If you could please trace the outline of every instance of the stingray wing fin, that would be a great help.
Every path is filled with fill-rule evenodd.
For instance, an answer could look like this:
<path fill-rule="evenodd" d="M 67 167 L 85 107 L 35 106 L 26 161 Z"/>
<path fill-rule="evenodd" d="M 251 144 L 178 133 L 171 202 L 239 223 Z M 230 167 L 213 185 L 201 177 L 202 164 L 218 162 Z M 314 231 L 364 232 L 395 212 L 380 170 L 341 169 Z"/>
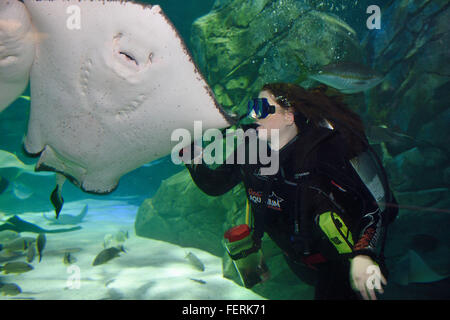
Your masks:
<path fill-rule="evenodd" d="M 34 60 L 35 50 L 35 40 L 29 14 L 24 4 L 18 0 L 0 1 L 0 112 L 10 105 L 13 101 L 17 99 L 25 89 L 28 83 L 31 67 Z"/>

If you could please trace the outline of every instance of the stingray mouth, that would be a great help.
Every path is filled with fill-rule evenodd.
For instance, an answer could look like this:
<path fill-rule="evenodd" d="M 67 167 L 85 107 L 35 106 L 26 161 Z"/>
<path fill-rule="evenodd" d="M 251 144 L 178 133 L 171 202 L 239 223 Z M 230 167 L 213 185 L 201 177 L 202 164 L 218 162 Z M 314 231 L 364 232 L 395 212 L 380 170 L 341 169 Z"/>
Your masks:
<path fill-rule="evenodd" d="M 114 54 L 121 65 L 127 68 L 127 69 L 131 69 L 135 71 L 139 71 L 140 67 L 140 63 L 139 61 L 133 53 L 128 50 L 126 50 L 114 49 Z"/>
<path fill-rule="evenodd" d="M 140 69 L 140 65 L 147 65 L 151 64 L 153 55 L 151 52 L 148 56 L 148 59 L 142 64 L 140 62 L 136 57 L 134 54 L 129 51 L 123 50 L 119 50 L 116 54 L 120 55 L 119 56 L 125 64 L 137 69 Z"/>
<path fill-rule="evenodd" d="M 139 62 L 134 58 L 132 54 L 129 53 L 124 51 L 120 51 L 119 54 L 119 55 L 123 56 L 125 60 L 129 63 L 133 64 L 133 63 L 137 66 L 139 66 Z"/>

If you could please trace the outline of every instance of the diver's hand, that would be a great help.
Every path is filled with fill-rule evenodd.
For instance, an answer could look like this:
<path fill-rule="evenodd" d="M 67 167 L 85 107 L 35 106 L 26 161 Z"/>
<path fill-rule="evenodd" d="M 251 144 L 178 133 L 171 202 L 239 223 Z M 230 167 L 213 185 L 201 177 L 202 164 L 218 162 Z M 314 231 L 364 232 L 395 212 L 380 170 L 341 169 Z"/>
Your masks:
<path fill-rule="evenodd" d="M 351 260 L 350 273 L 350 280 L 352 288 L 362 296 L 364 300 L 377 300 L 375 290 L 380 294 L 384 294 L 384 291 L 381 284 L 387 285 L 387 281 L 381 273 L 379 266 L 368 256 L 364 255 L 357 255 Z"/>

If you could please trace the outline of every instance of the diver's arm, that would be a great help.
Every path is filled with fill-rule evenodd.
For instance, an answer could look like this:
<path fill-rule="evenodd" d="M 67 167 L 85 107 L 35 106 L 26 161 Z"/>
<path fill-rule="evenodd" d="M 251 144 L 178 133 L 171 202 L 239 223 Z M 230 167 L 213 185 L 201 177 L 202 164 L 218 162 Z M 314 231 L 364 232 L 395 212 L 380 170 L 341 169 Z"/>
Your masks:
<path fill-rule="evenodd" d="M 217 196 L 226 193 L 242 181 L 237 165 L 229 165 L 225 164 L 215 169 L 210 169 L 203 163 L 201 164 L 186 164 L 187 169 L 188 169 L 193 180 L 199 189 L 211 196 Z"/>
<path fill-rule="evenodd" d="M 360 186 L 361 190 L 365 189 L 363 193 L 365 208 L 364 212 L 359 212 L 359 217 L 354 217 L 357 223 L 358 236 L 353 249 L 353 256 L 362 255 L 366 255 L 372 258 L 373 260 L 378 261 L 382 254 L 383 246 L 383 239 L 385 236 L 385 227 L 382 220 L 381 210 L 376 203 L 375 200 L 365 187 L 366 186 Z"/>
<path fill-rule="evenodd" d="M 339 172 L 336 172 L 336 178 L 346 182 L 348 186 L 343 194 L 349 206 L 347 213 L 352 222 L 355 243 L 353 247 L 353 251 L 352 256 L 362 255 L 366 255 L 372 258 L 373 260 L 378 261 L 383 248 L 384 226 L 382 220 L 381 211 L 372 195 L 348 160 L 345 159 L 346 149 L 346 144 L 337 133 L 326 143 L 322 145 L 319 150 L 321 166 L 328 167 L 337 168 Z M 360 200 L 355 202 L 356 198 Z M 357 203 L 361 205 L 353 205 Z"/>
<path fill-rule="evenodd" d="M 383 256 L 384 238 L 386 236 L 385 225 L 382 219 L 381 211 L 372 195 L 360 179 L 355 179 L 357 180 L 355 188 L 360 191 L 360 197 L 362 197 L 362 210 L 354 210 L 352 218 L 357 224 L 355 241 L 357 239 L 351 254 L 350 265 L 350 283 L 353 290 L 359 293 L 364 300 L 377 300 L 376 293 L 382 294 L 384 291 L 382 285 L 387 285 L 387 281 L 385 275 Z"/>
<path fill-rule="evenodd" d="M 384 291 L 382 285 L 387 286 L 387 281 L 385 275 L 383 256 L 382 252 L 383 248 L 384 237 L 386 236 L 384 224 L 382 220 L 381 211 L 371 194 L 365 200 L 369 205 L 367 210 L 363 214 L 359 221 L 359 237 L 353 248 L 352 258 L 350 260 L 350 283 L 352 288 L 361 295 L 364 300 L 377 300 L 376 292 L 383 295 Z"/>
<path fill-rule="evenodd" d="M 376 292 L 383 293 L 382 285 L 388 284 L 378 263 L 382 263 L 383 237 L 385 237 L 384 226 L 380 209 L 371 193 L 359 177 L 351 164 L 344 156 L 343 148 L 336 147 L 336 144 L 329 144 L 319 151 L 322 156 L 320 161 L 323 165 L 337 168 L 336 181 L 328 180 L 328 185 L 332 184 L 333 193 L 340 201 L 344 208 L 342 212 L 351 223 L 352 232 L 355 243 L 350 254 L 345 256 L 350 258 L 350 283 L 352 288 L 362 296 L 365 300 L 376 300 Z M 339 182 L 345 183 L 340 186 Z"/>
<path fill-rule="evenodd" d="M 203 150 L 201 146 L 194 141 L 191 145 L 184 148 L 180 153 L 180 157 L 185 164 L 193 180 L 197 187 L 210 196 L 216 196 L 221 195 L 232 189 L 235 186 L 242 181 L 240 171 L 238 165 L 224 164 L 215 169 L 209 168 L 203 161 Z"/>

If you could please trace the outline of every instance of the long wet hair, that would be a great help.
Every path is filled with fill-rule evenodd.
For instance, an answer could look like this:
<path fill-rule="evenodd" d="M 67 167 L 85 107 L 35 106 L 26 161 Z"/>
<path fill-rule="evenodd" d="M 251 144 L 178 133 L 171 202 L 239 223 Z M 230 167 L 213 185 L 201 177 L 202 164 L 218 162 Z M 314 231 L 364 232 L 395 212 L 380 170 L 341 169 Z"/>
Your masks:
<path fill-rule="evenodd" d="M 349 160 L 366 149 L 367 143 L 363 122 L 360 117 L 343 102 L 342 96 L 330 96 L 325 93 L 328 88 L 325 84 L 314 88 L 307 89 L 292 83 L 269 83 L 264 85 L 262 89 L 271 92 L 280 106 L 293 111 L 295 116 L 294 119 L 295 123 L 300 130 L 306 125 L 316 127 L 322 126 L 325 119 L 337 130 L 342 134 L 347 144 L 348 153 L 346 156 Z"/>

